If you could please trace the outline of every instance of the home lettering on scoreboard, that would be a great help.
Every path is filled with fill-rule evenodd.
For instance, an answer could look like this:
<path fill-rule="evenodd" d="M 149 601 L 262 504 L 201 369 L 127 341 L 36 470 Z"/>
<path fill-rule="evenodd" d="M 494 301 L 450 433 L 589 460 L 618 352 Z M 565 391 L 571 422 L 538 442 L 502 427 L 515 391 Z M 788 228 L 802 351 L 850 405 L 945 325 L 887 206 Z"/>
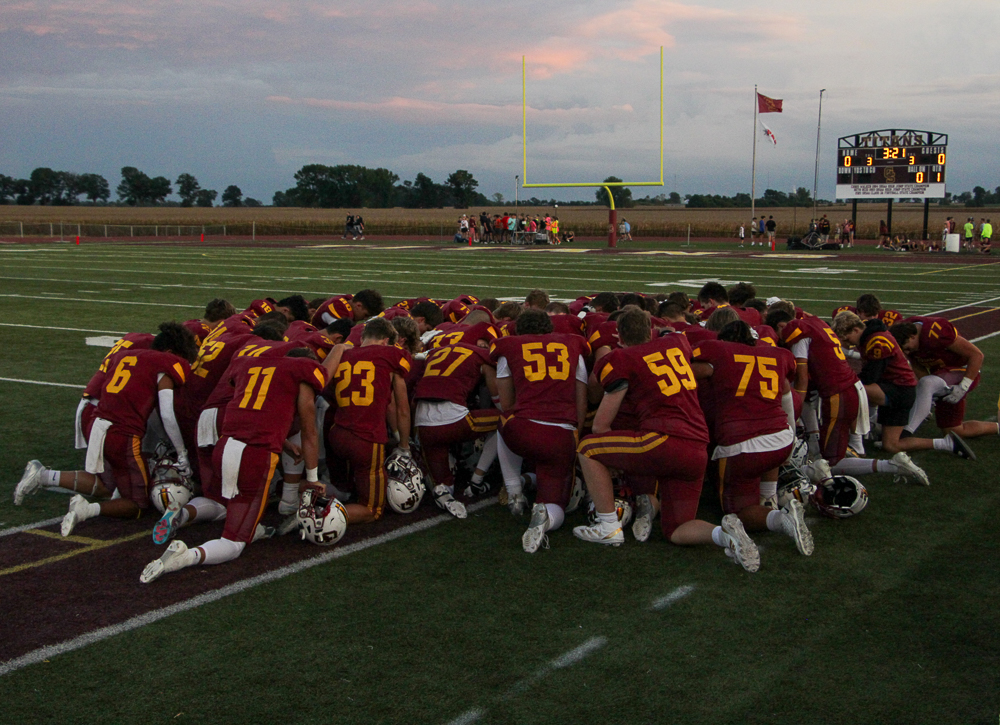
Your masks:
<path fill-rule="evenodd" d="M 944 198 L 947 161 L 947 135 L 942 133 L 912 130 L 887 129 L 850 135 L 839 138 L 836 190 L 836 199 L 883 198 Z"/>

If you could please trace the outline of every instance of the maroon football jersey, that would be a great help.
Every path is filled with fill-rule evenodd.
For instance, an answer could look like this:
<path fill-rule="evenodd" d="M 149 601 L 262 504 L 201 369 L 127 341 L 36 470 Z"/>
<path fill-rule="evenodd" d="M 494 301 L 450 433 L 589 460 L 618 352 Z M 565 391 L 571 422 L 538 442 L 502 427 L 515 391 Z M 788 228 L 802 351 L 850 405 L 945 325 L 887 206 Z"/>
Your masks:
<path fill-rule="evenodd" d="M 941 370 L 964 370 L 967 366 L 967 358 L 946 349 L 955 342 L 959 335 L 953 324 L 944 318 L 937 317 L 915 316 L 904 320 L 911 323 L 920 323 L 919 329 L 918 348 L 911 356 L 931 373 Z"/>
<path fill-rule="evenodd" d="M 245 312 L 241 312 L 227 318 L 218 324 L 206 337 L 202 344 L 206 341 L 211 340 L 223 334 L 244 330 L 251 332 L 256 324 L 256 317 Z"/>
<path fill-rule="evenodd" d="M 107 374 L 96 412 L 97 417 L 110 421 L 122 432 L 131 435 L 144 436 L 147 421 L 157 402 L 160 375 L 168 375 L 174 382 L 176 388 L 183 386 L 190 376 L 190 367 L 187 361 L 174 354 L 150 349 L 123 349 L 114 355 L 108 362 Z"/>
<path fill-rule="evenodd" d="M 457 298 L 446 303 L 442 308 L 442 314 L 445 321 L 456 323 L 465 317 L 469 312 L 469 305 L 463 302 L 461 298 Z"/>
<path fill-rule="evenodd" d="M 602 358 L 595 368 L 598 380 L 606 390 L 621 379 L 627 382 L 626 400 L 631 406 L 639 422 L 639 429 L 659 432 L 691 440 L 707 443 L 709 439 L 707 426 L 696 393 L 697 383 L 690 365 L 691 348 L 684 334 L 669 333 L 638 346 L 618 348 Z"/>
<path fill-rule="evenodd" d="M 354 320 L 353 308 L 351 302 L 354 297 L 350 294 L 334 296 L 326 300 L 316 311 L 311 320 L 311 324 L 319 329 L 325 328 L 336 319 L 343 319 Z"/>
<path fill-rule="evenodd" d="M 276 302 L 273 298 L 264 298 L 252 301 L 243 313 L 255 318 L 271 312 L 275 310 Z"/>
<path fill-rule="evenodd" d="M 300 320 L 296 320 L 291 322 L 286 330 L 284 337 L 286 341 L 296 341 L 306 337 L 313 333 L 319 332 L 316 327 L 308 322 Z"/>
<path fill-rule="evenodd" d="M 710 363 L 714 372 L 706 382 L 713 390 L 715 438 L 719 445 L 732 445 L 762 435 L 780 432 L 788 427 L 787 416 L 782 407 L 781 380 L 791 380 L 795 373 L 797 363 L 789 350 L 759 344 L 752 347 L 741 343 L 712 340 L 705 342 L 693 351 L 695 361 Z"/>
<path fill-rule="evenodd" d="M 689 343 L 692 349 L 699 346 L 704 341 L 717 339 L 718 334 L 699 325 L 692 325 L 685 328 L 683 332 Z"/>
<path fill-rule="evenodd" d="M 508 337 L 516 335 L 516 320 L 499 320 L 496 324 L 497 331 L 501 337 Z"/>
<path fill-rule="evenodd" d="M 83 397 L 92 398 L 98 398 L 103 387 L 107 373 L 109 360 L 120 351 L 126 349 L 149 349 L 156 336 L 148 333 L 128 333 L 116 342 L 104 359 L 84 390 Z"/>
<path fill-rule="evenodd" d="M 843 305 L 834 309 L 831 315 L 831 320 L 837 316 L 841 312 L 847 311 L 857 314 L 857 308 L 851 305 Z"/>
<path fill-rule="evenodd" d="M 917 379 L 905 355 L 889 331 L 883 331 L 872 334 L 865 342 L 863 349 L 859 351 L 864 361 L 881 360 L 886 360 L 887 364 L 880 380 L 903 387 L 913 387 L 917 385 Z"/>
<path fill-rule="evenodd" d="M 565 314 L 558 314 L 554 315 L 550 315 L 550 320 L 553 326 L 553 332 L 560 334 L 573 334 L 585 336 L 583 322 L 580 318 L 573 315 Z"/>
<path fill-rule="evenodd" d="M 785 347 L 791 347 L 799 340 L 810 339 L 808 358 L 808 368 L 809 380 L 817 389 L 821 397 L 827 398 L 837 394 L 855 385 L 858 380 L 857 376 L 848 363 L 839 339 L 834 332 L 825 322 L 814 316 L 793 320 L 787 323 L 780 333 Z"/>
<path fill-rule="evenodd" d="M 226 333 L 205 342 L 199 350 L 198 358 L 191 367 L 191 378 L 179 394 L 179 410 L 183 415 L 191 417 L 197 416 L 221 379 L 237 351 L 250 339 L 259 340 L 251 335 L 249 329 L 243 328 L 230 333 Z"/>
<path fill-rule="evenodd" d="M 568 305 L 571 314 L 577 315 L 582 311 L 584 307 L 588 305 L 590 301 L 594 299 L 597 295 L 588 295 L 579 297 Z"/>
<path fill-rule="evenodd" d="M 609 315 L 608 313 L 598 312 L 593 312 L 585 315 L 583 319 L 585 335 L 589 338 L 601 324 L 607 322 Z"/>
<path fill-rule="evenodd" d="M 741 320 L 742 320 L 752 327 L 762 324 L 763 320 L 760 312 L 752 308 L 732 307 L 732 309 L 737 312 Z"/>
<path fill-rule="evenodd" d="M 890 327 L 897 322 L 901 321 L 904 317 L 898 311 L 892 310 L 886 310 L 882 309 L 876 317 L 880 320 L 888 327 Z"/>
<path fill-rule="evenodd" d="M 596 351 L 603 347 L 609 347 L 614 350 L 621 346 L 618 334 L 616 321 L 603 322 L 594 329 L 588 340 L 592 350 Z"/>
<path fill-rule="evenodd" d="M 320 361 L 324 360 L 335 345 L 325 333 L 317 331 L 300 337 L 293 341 L 311 349 L 317 356 Z"/>
<path fill-rule="evenodd" d="M 277 342 L 264 340 L 255 336 L 247 336 L 242 341 L 242 346 L 238 347 L 234 356 L 230 361 L 230 368 L 233 360 L 243 357 L 266 358 L 273 358 L 284 357 L 288 351 L 297 347 L 302 347 L 300 343 Z M 229 367 L 227 367 L 219 381 L 203 405 L 201 409 L 224 407 L 233 398 L 234 392 Z"/>
<path fill-rule="evenodd" d="M 751 327 L 757 333 L 758 339 L 760 342 L 776 348 L 779 342 L 779 338 L 776 332 L 769 325 L 759 324 Z"/>
<path fill-rule="evenodd" d="M 234 395 L 227 407 L 221 433 L 247 444 L 262 447 L 274 453 L 280 453 L 296 414 L 300 383 L 305 383 L 318 393 L 326 386 L 326 371 L 314 360 L 299 357 L 261 358 L 245 356 L 234 360 L 227 373 L 233 385 Z"/>
<path fill-rule="evenodd" d="M 200 319 L 192 319 L 184 322 L 183 325 L 191 332 L 195 339 L 196 343 L 200 346 L 211 331 L 212 327 Z"/>
<path fill-rule="evenodd" d="M 395 373 L 405 378 L 411 367 L 406 353 L 395 346 L 373 344 L 346 349 L 330 385 L 333 389 L 333 402 L 336 407 L 334 424 L 349 430 L 361 439 L 375 443 L 386 443 L 388 439 L 386 427 L 386 414 L 392 394 L 392 374 Z"/>
<path fill-rule="evenodd" d="M 576 391 L 576 375 L 581 356 L 590 356 L 590 346 L 582 336 L 569 334 L 548 334 L 544 335 L 522 335 L 494 340 L 489 353 L 495 363 L 502 357 L 506 358 L 515 389 L 516 399 L 513 411 L 503 411 L 526 419 L 577 426 Z"/>
<path fill-rule="evenodd" d="M 422 376 L 416 386 L 414 398 L 418 400 L 437 400 L 446 401 L 465 406 L 469 395 L 478 385 L 482 377 L 482 365 L 494 365 L 487 350 L 481 347 L 464 344 L 458 344 L 435 349 L 428 354 Z"/>
<path fill-rule="evenodd" d="M 483 340 L 490 342 L 499 336 L 495 328 L 494 324 L 484 321 L 473 325 L 464 325 L 457 323 L 445 322 L 439 325 L 434 329 L 443 332 L 431 339 L 430 348 L 436 348 L 462 343 L 475 346 L 478 341 Z"/>

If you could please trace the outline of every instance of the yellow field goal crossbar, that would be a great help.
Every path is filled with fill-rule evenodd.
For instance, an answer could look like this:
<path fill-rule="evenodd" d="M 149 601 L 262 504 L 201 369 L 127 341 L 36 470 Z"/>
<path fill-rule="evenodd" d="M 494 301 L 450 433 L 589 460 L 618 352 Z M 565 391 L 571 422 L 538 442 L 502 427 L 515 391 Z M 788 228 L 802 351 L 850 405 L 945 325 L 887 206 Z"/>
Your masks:
<path fill-rule="evenodd" d="M 660 82 L 659 87 L 660 109 L 660 130 L 659 181 L 623 182 L 584 182 L 562 183 L 529 183 L 527 172 L 526 109 L 526 58 L 522 55 L 522 149 L 523 153 L 522 188 L 598 187 L 603 187 L 607 191 L 611 210 L 614 210 L 614 201 L 609 187 L 642 186 L 664 186 L 664 128 L 663 105 L 663 47 L 660 46 Z"/>

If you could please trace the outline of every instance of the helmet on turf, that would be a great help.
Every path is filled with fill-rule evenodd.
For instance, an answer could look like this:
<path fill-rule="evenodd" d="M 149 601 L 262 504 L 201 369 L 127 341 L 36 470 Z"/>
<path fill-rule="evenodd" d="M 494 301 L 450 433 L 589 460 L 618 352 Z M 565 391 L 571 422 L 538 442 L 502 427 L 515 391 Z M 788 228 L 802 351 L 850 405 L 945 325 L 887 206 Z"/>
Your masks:
<path fill-rule="evenodd" d="M 402 514 L 412 513 L 419 505 L 426 490 L 420 468 L 410 456 L 402 456 L 392 455 L 386 463 L 386 470 L 388 478 L 387 487 L 387 497 L 390 507 L 395 511 Z"/>
<path fill-rule="evenodd" d="M 566 513 L 571 513 L 578 509 L 580 505 L 586 497 L 587 490 L 580 476 L 575 476 L 574 483 L 571 492 L 568 504 L 565 510 Z"/>
<path fill-rule="evenodd" d="M 345 507 L 334 497 L 327 498 L 321 497 L 312 489 L 307 489 L 302 496 L 297 514 L 300 533 L 302 539 L 322 546 L 326 546 L 334 544 L 341 540 L 347 528 L 347 513 Z"/>
<path fill-rule="evenodd" d="M 783 508 L 793 499 L 797 500 L 805 506 L 809 503 L 811 497 L 817 487 L 800 471 L 787 464 L 780 468 L 776 496 L 776 501 L 778 508 Z"/>
<path fill-rule="evenodd" d="M 868 498 L 866 489 L 856 478 L 845 475 L 836 475 L 831 479 L 822 482 L 811 495 L 811 499 L 821 514 L 833 518 L 847 518 L 858 514 L 867 506 Z"/>
<path fill-rule="evenodd" d="M 180 506 L 186 505 L 193 496 L 193 486 L 189 478 L 182 474 L 174 456 L 166 454 L 150 462 L 152 486 L 150 490 L 151 503 L 162 514 L 170 504 L 175 502 Z"/>

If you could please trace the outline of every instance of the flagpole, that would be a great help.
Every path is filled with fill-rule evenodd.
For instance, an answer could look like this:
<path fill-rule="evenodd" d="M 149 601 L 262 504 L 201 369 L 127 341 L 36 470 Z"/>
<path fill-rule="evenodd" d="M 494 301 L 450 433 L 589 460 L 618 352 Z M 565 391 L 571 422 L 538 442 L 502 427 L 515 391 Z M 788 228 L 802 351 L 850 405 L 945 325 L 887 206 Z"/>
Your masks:
<path fill-rule="evenodd" d="M 813 196 L 814 200 L 813 215 L 815 219 L 817 212 L 817 202 L 818 166 L 820 147 L 821 123 L 823 94 L 826 89 L 821 89 L 819 100 L 819 108 L 817 130 L 817 137 L 816 152 L 814 172 L 814 179 Z"/>
<path fill-rule="evenodd" d="M 752 175 L 751 200 L 751 211 L 752 217 L 755 217 L 755 173 L 756 151 L 756 135 L 757 123 L 758 105 L 759 107 L 757 86 L 755 83 L 754 106 L 754 121 L 753 144 Z"/>

